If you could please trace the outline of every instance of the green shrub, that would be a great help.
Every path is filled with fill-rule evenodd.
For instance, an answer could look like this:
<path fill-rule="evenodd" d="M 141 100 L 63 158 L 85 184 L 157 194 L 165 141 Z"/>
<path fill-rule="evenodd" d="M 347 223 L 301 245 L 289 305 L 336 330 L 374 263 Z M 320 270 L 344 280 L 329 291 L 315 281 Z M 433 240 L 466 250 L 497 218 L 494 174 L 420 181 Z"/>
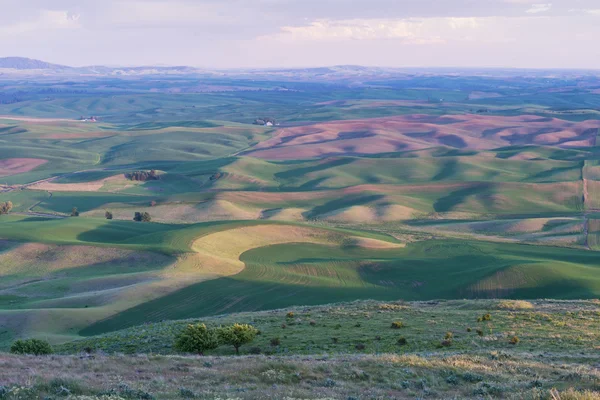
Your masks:
<path fill-rule="evenodd" d="M 250 325 L 246 324 L 235 324 L 228 327 L 223 327 L 219 328 L 219 335 L 223 344 L 227 344 L 231 345 L 235 348 L 236 354 L 239 354 L 239 348 L 243 345 L 252 342 L 255 338 L 257 334 L 257 329 Z"/>
<path fill-rule="evenodd" d="M 29 339 L 25 340 L 17 340 L 11 345 L 10 352 L 16 354 L 20 354 L 43 355 L 52 354 L 53 350 L 50 344 L 46 341 L 38 339 Z"/>
<path fill-rule="evenodd" d="M 286 318 L 290 319 L 294 318 L 295 314 L 295 313 L 290 311 L 290 313 L 289 311 L 286 315 Z"/>
<path fill-rule="evenodd" d="M 207 328 L 205 324 L 189 324 L 176 338 L 174 346 L 178 351 L 190 353 L 196 353 L 202 355 L 205 351 L 217 348 L 220 344 L 218 335 L 216 330 Z"/>
<path fill-rule="evenodd" d="M 392 321 L 391 328 L 394 329 L 400 329 L 405 327 L 404 323 L 401 321 L 394 321 L 393 323 Z"/>
<path fill-rule="evenodd" d="M 179 391 L 180 397 L 185 398 L 195 398 L 196 396 L 196 395 L 192 390 L 185 388 L 181 387 Z"/>
<path fill-rule="evenodd" d="M 407 344 L 407 339 L 404 337 L 400 337 L 397 342 L 398 345 L 403 346 Z"/>
<path fill-rule="evenodd" d="M 13 203 L 10 201 L 6 201 L 8 202 L 4 202 L 0 203 L 0 215 L 4 214 L 8 214 L 12 209 L 13 207 Z"/>
<path fill-rule="evenodd" d="M 362 351 L 366 349 L 366 345 L 362 343 L 359 343 L 355 345 L 356 350 Z"/>
<path fill-rule="evenodd" d="M 105 218 L 108 220 L 112 220 L 113 218 L 113 213 L 109 211 L 106 211 L 105 214 Z"/>
<path fill-rule="evenodd" d="M 476 330 L 476 331 L 479 336 L 484 336 L 484 334 L 483 330 L 479 329 Z"/>
<path fill-rule="evenodd" d="M 444 338 L 447 340 L 451 340 L 453 337 L 453 333 L 449 331 L 447 332 L 446 333 Z"/>
<path fill-rule="evenodd" d="M 72 209 L 71 216 L 74 217 L 78 217 L 80 214 L 77 208 L 78 207 L 73 207 Z"/>
<path fill-rule="evenodd" d="M 281 343 L 281 341 L 279 337 L 274 337 L 276 338 L 272 338 L 270 341 L 271 346 L 279 346 Z"/>
<path fill-rule="evenodd" d="M 472 332 L 472 330 L 469 326 L 466 330 L 468 331 L 466 332 L 470 332 L 468 333 Z"/>
<path fill-rule="evenodd" d="M 515 345 L 519 343 L 520 341 L 520 339 L 516 336 L 512 336 L 509 341 L 510 344 Z"/>

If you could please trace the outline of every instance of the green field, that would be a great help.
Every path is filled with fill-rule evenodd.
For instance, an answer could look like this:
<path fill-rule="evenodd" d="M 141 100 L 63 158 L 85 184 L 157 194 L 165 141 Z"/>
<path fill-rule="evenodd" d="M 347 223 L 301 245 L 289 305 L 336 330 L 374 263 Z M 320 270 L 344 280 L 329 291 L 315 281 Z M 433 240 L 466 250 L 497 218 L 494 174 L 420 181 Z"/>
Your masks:
<path fill-rule="evenodd" d="M 32 82 L 4 80 L 8 102 L 0 104 L 0 202 L 12 202 L 11 214 L 0 216 L 0 346 L 5 350 L 15 338 L 36 336 L 60 344 L 153 322 L 189 318 L 216 318 L 220 315 L 363 300 L 512 299 L 591 299 L 600 296 L 599 245 L 600 152 L 595 140 L 600 128 L 600 96 L 593 78 L 424 76 L 382 79 L 375 75 L 330 82 L 275 77 L 204 77 L 218 92 L 196 92 L 196 79 L 110 78 L 76 79 L 77 93 L 52 80 Z M 157 170 L 158 180 L 132 181 L 128 173 Z M 149 212 L 152 222 L 133 222 L 135 212 Z M 274 118 L 274 127 L 253 124 L 259 118 Z M 79 120 L 93 114 L 98 122 Z M 73 207 L 81 214 L 71 218 Z"/>

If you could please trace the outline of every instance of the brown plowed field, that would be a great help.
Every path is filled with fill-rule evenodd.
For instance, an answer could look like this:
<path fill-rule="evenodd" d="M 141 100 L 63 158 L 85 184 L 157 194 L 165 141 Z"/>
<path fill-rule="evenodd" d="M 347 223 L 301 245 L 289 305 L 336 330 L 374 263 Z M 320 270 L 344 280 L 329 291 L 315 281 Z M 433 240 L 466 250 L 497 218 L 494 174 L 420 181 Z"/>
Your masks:
<path fill-rule="evenodd" d="M 372 154 L 429 148 L 435 146 L 446 146 L 455 148 L 483 150 L 512 145 L 525 145 L 529 144 L 567 147 L 595 145 L 596 136 L 600 127 L 600 121 L 592 120 L 581 122 L 572 122 L 559 119 L 527 115 L 515 117 L 478 115 L 442 116 L 441 117 L 417 114 L 397 117 L 328 122 L 280 129 L 277 135 L 270 139 L 261 143 L 247 154 L 261 158 L 279 160 L 316 158 L 337 155 Z"/>

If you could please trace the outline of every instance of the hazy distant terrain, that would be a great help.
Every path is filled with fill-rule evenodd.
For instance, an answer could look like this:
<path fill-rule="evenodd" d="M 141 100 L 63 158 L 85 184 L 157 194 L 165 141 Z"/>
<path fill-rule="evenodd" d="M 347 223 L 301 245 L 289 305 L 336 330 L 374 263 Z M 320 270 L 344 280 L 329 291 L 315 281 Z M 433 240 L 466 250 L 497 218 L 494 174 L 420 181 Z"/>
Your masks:
<path fill-rule="evenodd" d="M 182 323 L 165 321 L 232 314 L 274 335 L 282 321 L 269 321 L 271 310 L 367 300 L 387 302 L 465 299 L 594 299 L 600 295 L 600 165 L 597 139 L 600 128 L 600 76 L 586 71 L 408 70 L 348 66 L 294 70 L 250 70 L 212 71 L 189 67 L 67 67 L 18 57 L 0 59 L 0 203 L 11 202 L 11 212 L 0 217 L 0 349 L 21 337 L 43 337 L 69 353 L 89 345 L 108 351 L 170 353 L 172 337 Z M 292 353 L 315 354 L 312 350 L 340 352 L 326 343 L 335 335 L 350 352 L 379 352 L 373 338 L 338 335 L 328 327 L 310 347 L 289 343 Z M 542 317 L 533 311 L 515 315 L 503 311 L 501 331 L 532 338 L 529 322 Z M 156 333 L 164 347 L 130 347 L 139 325 L 164 322 Z M 535 303 L 535 308 L 563 319 L 568 313 L 597 312 L 593 302 L 551 310 L 552 301 Z M 430 339 L 421 340 L 418 331 L 409 334 L 411 352 L 434 350 Z M 434 324 L 421 304 L 414 307 L 420 330 Z M 352 304 L 345 306 L 341 324 L 359 314 L 372 312 Z M 468 326 L 454 326 L 463 314 L 454 316 L 435 329 L 462 332 Z M 563 339 L 575 319 L 547 328 Z M 496 303 L 463 302 L 461 310 L 494 308 Z M 474 340 L 460 337 L 461 349 L 471 351 Z M 590 326 L 578 326 L 579 337 L 587 337 Z M 512 318 L 527 318 L 527 323 L 508 326 Z M 385 352 L 397 351 L 389 337 Z M 413 394 L 422 393 L 415 382 L 409 384 Z M 397 318 L 410 318 L 399 305 Z M 316 319 L 317 308 L 301 319 Z M 257 345 L 268 349 L 266 336 Z"/>

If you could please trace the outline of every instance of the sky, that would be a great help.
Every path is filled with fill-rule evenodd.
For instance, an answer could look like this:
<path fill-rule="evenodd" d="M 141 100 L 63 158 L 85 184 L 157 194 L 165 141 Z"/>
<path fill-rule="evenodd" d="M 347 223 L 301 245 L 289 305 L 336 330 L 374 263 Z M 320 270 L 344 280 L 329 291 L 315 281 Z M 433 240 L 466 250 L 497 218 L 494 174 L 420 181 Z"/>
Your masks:
<path fill-rule="evenodd" d="M 0 56 L 23 56 L 71 66 L 102 65 L 185 65 L 210 68 L 262 68 L 355 65 L 397 67 L 498 67 L 521 68 L 600 68 L 600 0 L 420 0 L 0 0 Z"/>

